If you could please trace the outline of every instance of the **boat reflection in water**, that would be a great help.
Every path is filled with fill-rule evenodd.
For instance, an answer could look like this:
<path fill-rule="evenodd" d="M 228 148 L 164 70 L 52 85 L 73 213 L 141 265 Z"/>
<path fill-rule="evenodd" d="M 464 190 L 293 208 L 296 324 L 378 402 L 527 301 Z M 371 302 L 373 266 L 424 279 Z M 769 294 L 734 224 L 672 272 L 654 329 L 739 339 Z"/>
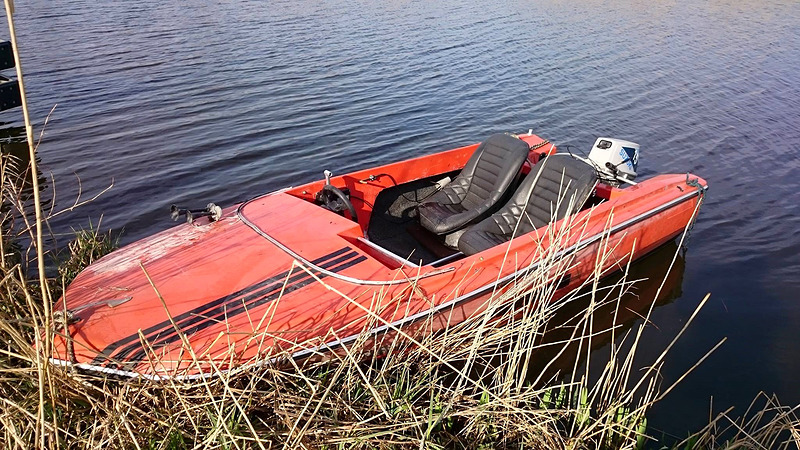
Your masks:
<path fill-rule="evenodd" d="M 682 295 L 682 285 L 685 266 L 685 260 L 675 241 L 670 241 L 645 257 L 632 263 L 626 276 L 623 271 L 616 272 L 600 280 L 595 300 L 599 305 L 592 306 L 591 288 L 584 288 L 571 299 L 560 306 L 555 314 L 548 322 L 548 329 L 537 344 L 528 363 L 527 380 L 537 385 L 570 373 L 584 361 L 587 354 L 587 345 L 595 353 L 609 344 L 613 338 L 618 340 L 635 325 L 643 322 L 655 300 L 654 308 L 668 304 Z M 598 355 L 597 365 L 603 365 L 608 362 L 608 355 Z M 590 364 L 590 373 L 595 372 L 595 364 Z"/>

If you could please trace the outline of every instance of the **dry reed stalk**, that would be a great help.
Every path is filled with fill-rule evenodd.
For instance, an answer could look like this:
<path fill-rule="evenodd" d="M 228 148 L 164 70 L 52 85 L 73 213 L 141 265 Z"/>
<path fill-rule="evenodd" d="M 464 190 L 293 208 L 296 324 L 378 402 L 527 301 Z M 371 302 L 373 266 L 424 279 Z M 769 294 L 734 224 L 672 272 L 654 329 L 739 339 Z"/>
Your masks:
<path fill-rule="evenodd" d="M 359 355 L 374 353 L 375 341 L 366 337 L 350 344 L 325 387 L 319 384 L 315 371 L 325 370 L 326 365 L 294 366 L 289 370 L 273 367 L 231 374 L 219 373 L 217 378 L 202 380 L 200 386 L 186 386 L 173 380 L 162 386 L 142 386 L 140 392 L 150 392 L 165 399 L 155 404 L 171 418 L 156 426 L 175 431 L 177 421 L 189 426 L 192 441 L 210 444 L 214 439 L 226 441 L 233 446 L 262 444 L 258 429 L 269 429 L 278 441 L 292 437 L 291 443 L 305 446 L 309 442 L 363 442 L 367 445 L 391 442 L 401 445 L 430 443 L 445 420 L 464 420 L 464 429 L 486 436 L 485 421 L 495 422 L 516 436 L 525 435 L 535 423 L 541 439 L 549 444 L 564 442 L 554 437 L 552 428 L 571 413 L 567 410 L 543 411 L 535 407 L 543 390 L 525 386 L 517 372 L 519 356 L 532 351 L 544 317 L 553 316 L 542 296 L 551 273 L 543 268 L 535 274 L 540 280 L 521 280 L 505 296 L 523 296 L 528 288 L 537 305 L 521 316 L 514 308 L 504 312 L 499 322 L 479 316 L 460 326 L 447 330 L 450 345 L 433 336 L 407 342 L 393 341 L 394 350 L 383 361 L 364 366 Z M 108 422 L 101 425 L 108 435 L 101 438 L 91 435 L 91 440 L 137 446 L 141 437 L 130 431 L 143 428 L 140 418 L 133 427 L 132 410 L 146 414 L 129 388 L 137 384 L 124 382 L 119 386 L 104 384 L 103 394 L 85 392 L 94 400 L 94 407 L 105 411 Z M 247 426 L 247 434 L 239 433 L 225 422 L 235 411 L 243 417 L 261 402 L 266 391 L 272 397 L 270 403 L 282 411 L 284 425 L 261 418 Z M 498 355 L 509 356 L 490 379 L 468 380 L 470 368 L 487 363 Z M 399 375 L 413 386 L 398 397 L 388 394 Z M 210 407 L 214 421 L 201 421 L 196 416 L 196 410 Z M 490 401 L 483 406 L 473 400 L 476 392 L 488 392 Z M 360 387 L 369 393 L 366 399 L 354 391 L 336 392 L 346 386 Z M 508 297 L 487 307 L 488 314 L 497 314 Z M 345 420 L 331 420 L 330 411 L 345 411 Z M 93 383 L 94 377 L 74 374 L 70 379 Z M 467 362 L 462 369 L 448 362 L 450 358 Z M 393 421 L 399 401 L 401 410 L 410 412 Z M 234 384 L 245 383 L 245 388 L 234 394 Z M 383 301 L 375 300 L 369 309 L 379 309 Z M 507 344 L 517 345 L 509 353 L 501 349 Z M 430 366 L 429 370 L 420 372 L 420 363 Z M 373 324 L 383 324 L 375 312 Z M 445 384 L 445 378 L 455 376 L 453 381 Z M 172 409 L 167 399 L 176 400 Z M 81 385 L 74 385 L 73 390 L 81 391 Z M 511 325 L 497 328 L 498 322 Z"/>
<path fill-rule="evenodd" d="M 19 266 L 3 264 L 0 334 L 5 342 L 0 350 L 0 386 L 4 394 L 0 407 L 0 442 L 8 446 L 52 445 L 75 447 L 184 448 L 214 447 L 237 448 L 399 447 L 506 446 L 536 448 L 637 447 L 643 436 L 642 424 L 649 408 L 673 387 L 661 390 L 658 378 L 670 347 L 638 373 L 634 358 L 644 327 L 651 325 L 652 305 L 641 313 L 641 321 L 632 329 L 617 320 L 623 306 L 622 295 L 637 283 L 628 279 L 631 260 L 614 261 L 615 245 L 606 238 L 599 243 L 593 274 L 579 290 L 553 302 L 558 279 L 577 263 L 571 258 L 558 258 L 559 243 L 564 244 L 570 234 L 585 232 L 584 224 L 566 220 L 565 226 L 546 230 L 552 246 L 541 249 L 541 262 L 537 267 L 518 262 L 524 273 L 503 292 L 495 292 L 472 318 L 434 334 L 431 318 L 416 327 L 394 327 L 389 335 L 373 336 L 368 330 L 387 324 L 383 317 L 387 307 L 402 312 L 402 299 L 378 295 L 368 299 L 348 298 L 348 304 L 361 308 L 368 318 L 359 337 L 329 355 L 329 361 L 295 361 L 290 355 L 299 348 L 313 348 L 337 338 L 335 329 L 319 341 L 291 342 L 271 354 L 264 344 L 271 335 L 255 332 L 247 345 L 256 345 L 265 359 L 234 371 L 222 368 L 236 362 L 234 349 L 216 360 L 210 354 L 195 354 L 186 339 L 181 340 L 195 367 L 208 367 L 212 376 L 191 383 L 171 378 L 155 382 L 112 379 L 48 366 L 30 345 L 46 316 Z M 744 414 L 749 417 L 728 426 L 744 442 L 798 442 L 797 420 L 792 409 L 778 407 L 776 401 Z M 588 354 L 609 334 L 611 343 L 607 363 L 597 372 L 589 367 Z M 722 422 L 730 419 L 723 413 L 697 439 L 715 449 Z M 250 320 L 255 329 L 268 329 L 280 298 L 271 311 Z M 608 274 L 607 266 L 623 269 L 622 279 L 606 287 L 600 280 Z M 54 371 L 52 391 L 39 389 L 38 373 Z M 611 325 L 599 325 L 597 315 L 606 308 L 613 310 Z M 162 365 L 158 353 L 149 347 L 147 353 L 154 368 Z M 532 362 L 541 355 L 556 355 L 543 362 L 543 371 Z M 554 331 L 566 332 L 566 337 L 547 341 Z M 573 313 L 569 308 L 584 300 L 586 304 Z M 572 358 L 571 364 L 561 366 L 561 357 Z M 44 411 L 41 394 L 53 410 Z M 269 365 L 267 358 L 286 363 Z M 405 296 L 414 294 L 413 282 Z"/>
<path fill-rule="evenodd" d="M 6 12 L 20 95 L 29 153 L 34 202 L 36 225 L 36 248 L 41 296 L 44 306 L 44 329 L 49 330 L 52 322 L 51 305 L 51 300 L 48 295 L 45 274 L 43 239 L 42 227 L 43 220 L 36 166 L 36 152 L 33 135 L 33 129 L 29 115 L 22 68 L 16 38 L 13 16 L 13 5 L 11 0 L 4 0 Z M 39 390 L 39 407 L 37 417 L 37 433 L 39 433 L 39 443 L 43 448 L 46 444 L 45 413 L 45 389 L 49 388 L 50 397 L 53 398 L 53 387 L 50 381 L 47 360 L 51 344 L 49 331 L 45 331 L 43 343 L 37 333 L 37 363 Z M 55 409 L 55 405 L 51 404 L 51 408 Z"/>

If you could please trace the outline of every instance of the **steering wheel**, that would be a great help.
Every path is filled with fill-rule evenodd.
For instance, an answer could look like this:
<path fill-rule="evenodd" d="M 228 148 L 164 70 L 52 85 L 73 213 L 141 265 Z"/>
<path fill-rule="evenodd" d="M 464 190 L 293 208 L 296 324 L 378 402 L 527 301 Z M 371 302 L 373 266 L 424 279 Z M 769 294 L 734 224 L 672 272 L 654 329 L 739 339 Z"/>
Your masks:
<path fill-rule="evenodd" d="M 348 197 L 338 188 L 330 184 L 325 184 L 322 189 L 322 200 L 324 201 L 325 207 L 332 211 L 339 212 L 347 209 L 350 215 L 351 220 L 358 222 L 357 214 L 355 209 Z"/>

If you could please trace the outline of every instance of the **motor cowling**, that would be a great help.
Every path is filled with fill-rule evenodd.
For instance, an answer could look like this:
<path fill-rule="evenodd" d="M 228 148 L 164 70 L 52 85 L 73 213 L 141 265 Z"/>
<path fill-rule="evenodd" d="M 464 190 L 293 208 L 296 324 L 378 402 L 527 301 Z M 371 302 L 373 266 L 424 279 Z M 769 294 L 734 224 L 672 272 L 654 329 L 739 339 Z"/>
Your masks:
<path fill-rule="evenodd" d="M 596 141 L 589 154 L 589 158 L 598 168 L 601 171 L 617 184 L 622 181 L 633 181 L 636 177 L 639 158 L 639 144 L 619 139 L 600 137 Z"/>

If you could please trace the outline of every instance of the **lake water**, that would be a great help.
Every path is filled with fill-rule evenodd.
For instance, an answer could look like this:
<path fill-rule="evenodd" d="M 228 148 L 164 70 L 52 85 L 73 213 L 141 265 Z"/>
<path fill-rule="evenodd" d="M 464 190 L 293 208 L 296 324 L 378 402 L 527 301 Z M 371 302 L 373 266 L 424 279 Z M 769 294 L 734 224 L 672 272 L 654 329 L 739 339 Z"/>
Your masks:
<path fill-rule="evenodd" d="M 17 1 L 16 20 L 30 104 L 38 128 L 55 104 L 40 150 L 41 166 L 56 179 L 57 208 L 71 205 L 80 187 L 85 199 L 113 182 L 113 189 L 97 200 L 51 222 L 57 234 L 102 218 L 102 227 L 124 228 L 124 244 L 170 226 L 168 205 L 229 204 L 276 188 L 320 178 L 324 167 L 338 173 L 475 142 L 495 132 L 529 130 L 560 144 L 587 151 L 599 134 L 641 143 L 640 175 L 690 171 L 706 178 L 711 187 L 681 267 L 677 298 L 656 310 L 644 354 L 659 352 L 680 329 L 706 292 L 713 296 L 671 354 L 663 373 L 666 387 L 725 336 L 729 340 L 650 413 L 650 428 L 679 436 L 706 423 L 712 398 L 714 413 L 733 405 L 740 414 L 759 391 L 777 394 L 784 404 L 800 404 L 800 209 L 800 3 L 794 0 L 678 2 L 574 1 L 326 1 L 66 1 Z M 6 134 L 19 133 L 19 109 L 0 113 Z"/>

